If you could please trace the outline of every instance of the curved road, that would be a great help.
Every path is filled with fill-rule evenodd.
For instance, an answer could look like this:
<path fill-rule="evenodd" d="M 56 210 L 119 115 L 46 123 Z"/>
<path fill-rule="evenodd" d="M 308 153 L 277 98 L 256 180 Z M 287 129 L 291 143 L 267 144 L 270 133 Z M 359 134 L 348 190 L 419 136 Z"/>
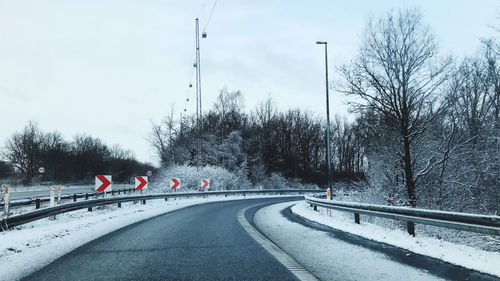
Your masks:
<path fill-rule="evenodd" d="M 315 275 L 325 280 L 382 280 L 404 278 L 427 280 L 436 279 L 467 280 L 497 280 L 494 277 L 462 268 L 431 258 L 415 254 L 392 246 L 374 242 L 338 231 L 295 217 L 284 204 L 263 207 L 276 203 L 298 200 L 304 197 L 252 199 L 207 203 L 196 205 L 171 212 L 134 224 L 108 234 L 76 249 L 22 280 L 294 280 L 298 280 L 291 271 L 298 270 L 288 265 L 289 270 L 269 253 L 248 234 L 238 220 L 239 211 L 249 208 L 245 213 L 245 217 L 252 225 L 255 212 L 257 226 L 280 247 Z M 329 241 L 327 246 L 314 241 Z"/>
<path fill-rule="evenodd" d="M 39 271 L 25 278 L 24 280 L 296 280 L 295 276 L 258 244 L 241 226 L 236 215 L 241 209 L 258 204 L 296 200 L 300 197 L 286 199 L 280 198 L 230 201 L 203 204 L 185 208 L 134 224 L 106 235 L 63 256 Z"/>

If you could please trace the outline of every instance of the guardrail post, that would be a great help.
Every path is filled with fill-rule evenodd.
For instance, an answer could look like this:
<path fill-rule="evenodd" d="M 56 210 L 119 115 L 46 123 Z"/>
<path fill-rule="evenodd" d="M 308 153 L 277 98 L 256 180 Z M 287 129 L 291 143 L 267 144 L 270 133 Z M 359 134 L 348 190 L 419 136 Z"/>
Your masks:
<path fill-rule="evenodd" d="M 314 212 L 315 211 L 319 211 L 317 209 L 317 205 L 313 205 Z"/>
<path fill-rule="evenodd" d="M 354 215 L 355 223 L 360 224 L 360 214 L 358 213 L 354 213 Z"/>
<path fill-rule="evenodd" d="M 408 221 L 407 224 L 407 230 L 410 236 L 411 234 L 414 238 L 415 236 L 415 229 L 414 222 Z"/>
<path fill-rule="evenodd" d="M 77 196 L 75 193 L 73 196 L 73 201 L 76 202 L 77 200 Z"/>
<path fill-rule="evenodd" d="M 86 192 L 85 199 L 86 200 L 88 200 L 89 196 L 88 192 L 87 194 Z"/>
<path fill-rule="evenodd" d="M 118 190 L 118 195 L 120 195 L 121 191 L 122 190 Z"/>
<path fill-rule="evenodd" d="M 9 213 L 9 186 L 8 184 L 5 188 L 4 203 L 4 215 L 7 217 Z"/>
<path fill-rule="evenodd" d="M 112 190 L 111 193 L 111 195 L 114 195 L 115 191 L 116 190 Z"/>
<path fill-rule="evenodd" d="M 58 188 L 57 203 L 58 204 L 62 203 L 61 202 L 61 185 L 59 185 Z"/>
<path fill-rule="evenodd" d="M 117 205 L 118 208 L 121 208 L 121 202 L 118 202 Z"/>
<path fill-rule="evenodd" d="M 92 212 L 92 207 L 88 207 L 88 211 L 91 212 Z"/>
<path fill-rule="evenodd" d="M 40 209 L 40 204 L 41 200 L 40 199 L 36 199 L 35 202 L 35 207 L 36 209 Z"/>
<path fill-rule="evenodd" d="M 142 204 L 145 205 L 146 205 L 146 200 L 142 200 Z"/>
<path fill-rule="evenodd" d="M 55 190 L 54 188 L 50 188 L 50 207 L 54 207 L 55 205 Z M 49 220 L 55 220 L 55 215 L 49 217 Z"/>

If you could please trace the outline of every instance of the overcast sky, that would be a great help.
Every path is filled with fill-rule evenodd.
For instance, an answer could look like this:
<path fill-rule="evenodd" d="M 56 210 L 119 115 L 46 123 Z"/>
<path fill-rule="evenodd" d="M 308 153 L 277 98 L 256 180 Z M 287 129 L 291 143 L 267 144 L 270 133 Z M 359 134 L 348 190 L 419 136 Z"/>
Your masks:
<path fill-rule="evenodd" d="M 124 148 L 132 149 L 140 161 L 156 162 L 153 152 L 145 139 L 149 133 L 151 120 L 159 121 L 166 115 L 171 104 L 175 104 L 177 116 L 185 107 L 190 115 L 195 111 L 194 87 L 188 88 L 189 83 L 194 81 L 194 20 L 199 16 L 203 30 L 214 1 L 78 0 L 48 0 L 42 1 L 0 0 L 0 130 L 0 146 L 14 132 L 22 129 L 29 120 L 36 120 L 44 131 L 58 130 L 68 140 L 78 133 L 86 133 L 99 138 L 110 144 L 120 143 Z M 328 41 L 330 71 L 335 79 L 334 68 L 349 61 L 357 54 L 365 23 L 370 16 L 379 17 L 392 8 L 419 7 L 437 37 L 443 54 L 451 54 L 457 58 L 473 54 L 479 45 L 478 39 L 495 34 L 489 26 L 499 24 L 500 1 L 388 1 L 271 1 L 219 0 L 207 28 L 208 37 L 201 41 L 203 109 L 211 108 L 220 89 L 241 90 L 245 98 L 247 111 L 271 95 L 281 109 L 298 108 L 324 115 L 324 55 L 322 47 L 314 44 L 318 40 Z M 344 96 L 331 92 L 331 112 L 343 115 L 347 113 Z"/>

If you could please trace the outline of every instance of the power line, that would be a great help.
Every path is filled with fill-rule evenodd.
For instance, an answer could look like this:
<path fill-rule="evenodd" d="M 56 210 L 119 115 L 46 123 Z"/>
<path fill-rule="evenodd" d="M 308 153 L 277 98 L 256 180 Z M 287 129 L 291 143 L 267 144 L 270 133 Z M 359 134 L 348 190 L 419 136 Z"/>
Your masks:
<path fill-rule="evenodd" d="M 205 33 L 207 28 L 210 21 L 215 8 L 217 3 L 217 0 L 215 0 L 214 4 L 208 18 L 204 28 L 203 31 Z"/>

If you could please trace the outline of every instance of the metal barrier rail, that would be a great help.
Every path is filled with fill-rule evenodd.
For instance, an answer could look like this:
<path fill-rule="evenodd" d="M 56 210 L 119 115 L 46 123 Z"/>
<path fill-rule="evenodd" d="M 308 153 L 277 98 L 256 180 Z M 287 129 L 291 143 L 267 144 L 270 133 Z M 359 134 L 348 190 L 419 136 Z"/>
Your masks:
<path fill-rule="evenodd" d="M 14 207 L 24 206 L 34 204 L 38 204 L 41 202 L 50 202 L 50 196 L 44 196 L 42 197 L 35 198 L 31 198 L 15 199 L 11 200 L 9 204 L 11 208 Z M 84 198 L 88 199 L 90 197 L 100 196 L 105 192 L 86 192 L 88 193 L 83 193 L 67 194 L 61 195 L 61 200 L 72 199 L 75 201 L 79 198 Z M 117 194 L 119 195 L 122 193 L 126 194 L 127 192 L 130 193 L 138 191 L 138 190 L 131 188 L 129 189 L 123 189 L 113 190 L 106 193 L 113 195 Z M 3 210 L 4 201 L 0 201 L 0 210 Z"/>
<path fill-rule="evenodd" d="M 119 208 L 123 202 L 142 201 L 156 199 L 162 199 L 186 197 L 190 197 L 194 196 L 199 197 L 221 195 L 228 195 L 265 194 L 292 194 L 315 193 L 322 192 L 319 190 L 293 189 L 277 189 L 275 190 L 243 190 L 221 191 L 195 192 L 183 192 L 154 194 L 121 196 L 101 198 L 63 204 L 45 208 L 25 213 L 4 218 L 0 222 L 0 231 L 4 231 L 23 224 L 33 221 L 64 213 L 86 208 L 87 208 L 91 211 L 93 207 L 118 203 Z"/>
<path fill-rule="evenodd" d="M 360 222 L 359 214 L 365 214 L 370 216 L 374 216 L 406 221 L 408 225 L 408 231 L 411 235 L 415 235 L 413 224 L 418 223 L 474 232 L 493 235 L 500 235 L 500 216 L 492 216 L 450 212 L 403 207 L 388 206 L 348 202 L 342 202 L 325 199 L 320 199 L 312 197 L 306 196 L 305 201 L 316 208 L 316 206 L 343 211 L 350 212 L 355 214 L 355 222 L 359 224 Z"/>

